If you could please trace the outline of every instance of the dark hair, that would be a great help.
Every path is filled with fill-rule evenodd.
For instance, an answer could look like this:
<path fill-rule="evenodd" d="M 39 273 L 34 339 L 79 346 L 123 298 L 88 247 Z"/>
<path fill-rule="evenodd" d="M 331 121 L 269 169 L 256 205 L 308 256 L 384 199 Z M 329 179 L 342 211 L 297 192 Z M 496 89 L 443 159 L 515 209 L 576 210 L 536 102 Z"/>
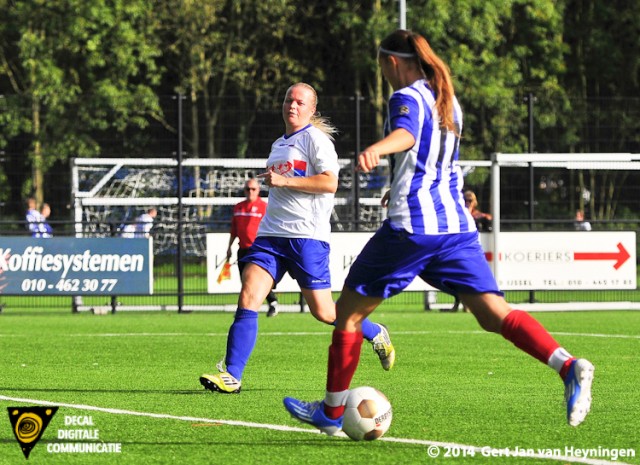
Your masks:
<path fill-rule="evenodd" d="M 395 52 L 403 55 L 396 55 L 400 59 L 414 60 L 417 58 L 429 84 L 436 94 L 436 101 L 435 106 L 440 118 L 440 126 L 452 131 L 457 131 L 453 119 L 453 103 L 454 91 L 449 68 L 433 51 L 425 38 L 419 34 L 407 30 L 399 29 L 385 37 L 380 45 L 380 53 L 386 53 L 391 55 Z"/>

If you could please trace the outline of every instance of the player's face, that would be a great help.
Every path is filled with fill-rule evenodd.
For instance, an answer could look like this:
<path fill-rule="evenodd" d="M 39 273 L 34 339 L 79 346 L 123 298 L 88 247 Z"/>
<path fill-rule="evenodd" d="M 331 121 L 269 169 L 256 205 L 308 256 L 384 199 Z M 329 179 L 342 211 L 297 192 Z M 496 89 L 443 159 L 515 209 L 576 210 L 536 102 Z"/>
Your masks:
<path fill-rule="evenodd" d="M 394 90 L 401 88 L 398 83 L 398 74 L 397 62 L 394 58 L 383 54 L 378 55 L 378 62 L 382 73 L 385 79 L 387 80 Z"/>
<path fill-rule="evenodd" d="M 303 86 L 295 86 L 289 90 L 284 100 L 282 109 L 283 117 L 287 130 L 288 135 L 308 125 L 316 110 L 315 101 L 315 97 L 313 91 Z"/>

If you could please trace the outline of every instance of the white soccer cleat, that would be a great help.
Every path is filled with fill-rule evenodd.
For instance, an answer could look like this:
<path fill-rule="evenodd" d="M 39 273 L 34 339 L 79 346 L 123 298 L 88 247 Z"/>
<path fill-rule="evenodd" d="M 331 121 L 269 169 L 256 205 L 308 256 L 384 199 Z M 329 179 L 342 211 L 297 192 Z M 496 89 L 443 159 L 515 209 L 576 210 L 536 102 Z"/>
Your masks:
<path fill-rule="evenodd" d="M 577 359 L 572 361 L 567 375 L 564 381 L 565 387 L 565 399 L 567 406 L 567 420 L 570 426 L 577 426 L 583 422 L 590 410 L 592 399 L 591 390 L 594 374 L 594 367 L 587 359 Z"/>

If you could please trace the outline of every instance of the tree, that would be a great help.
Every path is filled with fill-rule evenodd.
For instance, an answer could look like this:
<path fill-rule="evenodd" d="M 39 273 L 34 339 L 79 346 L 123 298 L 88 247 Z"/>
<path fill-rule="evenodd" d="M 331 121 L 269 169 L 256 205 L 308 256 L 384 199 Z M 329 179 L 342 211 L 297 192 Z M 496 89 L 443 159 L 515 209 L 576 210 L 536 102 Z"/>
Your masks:
<path fill-rule="evenodd" d="M 627 151 L 626 147 L 640 147 L 640 120 L 638 116 L 638 100 L 627 97 L 640 95 L 640 58 L 637 51 L 640 46 L 640 3 L 619 1 L 608 2 L 568 0 L 564 20 L 565 40 L 569 47 L 566 59 L 568 71 L 563 83 L 570 93 L 577 97 L 573 102 L 575 111 L 572 118 L 577 136 L 572 142 L 569 150 L 577 152 L 612 152 Z M 629 174 L 622 170 L 598 172 L 590 170 L 579 175 L 577 190 L 583 202 L 582 193 L 587 193 L 587 208 L 591 219 L 611 219 L 615 217 L 622 187 Z"/>
<path fill-rule="evenodd" d="M 0 76 L 17 98 L 7 99 L 6 109 L 12 117 L 12 125 L 0 127 L 4 140 L 19 134 L 27 134 L 31 141 L 27 159 L 32 168 L 32 177 L 23 185 L 23 194 L 33 193 L 40 204 L 44 197 L 43 174 L 56 162 L 74 156 L 86 157 L 100 153 L 102 149 L 95 136 L 104 131 L 122 132 L 129 127 L 145 127 L 149 117 L 159 117 L 159 108 L 153 86 L 159 82 L 155 60 L 160 54 L 154 33 L 156 27 L 151 14 L 151 2 L 147 0 L 95 0 L 91 2 L 80 0 L 64 0 L 53 2 L 42 0 L 0 3 L 0 13 L 4 19 L 0 36 Z M 28 116 L 22 113 L 24 108 L 29 108 Z"/>
<path fill-rule="evenodd" d="M 189 95 L 191 107 L 190 115 L 191 133 L 189 144 L 192 156 L 198 157 L 202 155 L 209 158 L 220 156 L 217 144 L 216 129 L 222 115 L 237 125 L 235 156 L 244 157 L 247 153 L 247 139 L 256 109 L 266 104 L 272 106 L 275 99 L 281 97 L 284 89 L 308 72 L 307 61 L 297 62 L 294 55 L 305 52 L 300 43 L 302 35 L 299 25 L 309 14 L 306 7 L 290 0 L 282 0 L 267 2 L 255 0 L 208 0 L 204 1 L 174 0 L 163 5 L 161 13 L 165 26 L 163 36 L 169 45 L 168 63 L 177 76 L 174 81 L 176 91 Z M 205 142 L 201 142 L 199 127 L 205 127 Z M 231 99 L 237 100 L 240 106 L 228 107 Z M 204 122 L 200 124 L 200 116 L 204 116 Z M 242 119 L 238 119 L 237 114 L 242 114 Z"/>

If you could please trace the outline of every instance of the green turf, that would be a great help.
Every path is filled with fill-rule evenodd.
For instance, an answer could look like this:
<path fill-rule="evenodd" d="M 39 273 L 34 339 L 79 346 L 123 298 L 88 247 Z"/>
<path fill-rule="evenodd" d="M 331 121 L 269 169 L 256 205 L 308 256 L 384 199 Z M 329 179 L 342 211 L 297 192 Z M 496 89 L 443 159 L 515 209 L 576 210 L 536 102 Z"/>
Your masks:
<path fill-rule="evenodd" d="M 367 443 L 309 433 L 210 423 L 216 419 L 295 427 L 304 427 L 291 419 L 281 405 L 285 394 L 314 401 L 323 395 L 330 330 L 306 314 L 282 314 L 271 320 L 260 314 L 260 338 L 243 380 L 241 395 L 221 395 L 203 391 L 197 380 L 202 371 L 210 371 L 224 352 L 227 331 L 233 316 L 228 313 L 120 313 L 101 316 L 63 312 L 7 312 L 0 315 L 0 396 L 48 401 L 58 404 L 76 404 L 193 418 L 189 419 L 155 418 L 101 412 L 61 406 L 26 463 L 39 464 L 291 464 L 363 464 L 367 463 L 414 464 L 550 464 L 567 462 L 521 457 L 463 457 L 464 451 L 450 448 L 451 457 L 429 458 L 427 444 L 379 441 Z M 462 444 L 476 447 L 550 449 L 630 449 L 640 455 L 638 373 L 640 361 L 640 312 L 545 313 L 536 315 L 570 352 L 589 358 L 596 366 L 593 409 L 585 423 L 576 429 L 565 425 L 562 385 L 556 373 L 517 350 L 499 336 L 481 332 L 471 315 L 389 309 L 376 311 L 373 319 L 387 324 L 398 352 L 396 368 L 384 373 L 370 348 L 366 347 L 352 386 L 373 385 L 388 395 L 394 409 L 393 423 L 386 437 Z M 64 427 L 64 417 L 74 415 L 91 415 L 101 441 L 121 444 L 121 454 L 51 454 L 47 445 L 76 441 L 57 439 L 58 430 L 84 427 Z M 0 421 L 0 464 L 25 463 L 6 417 Z M 34 403 L 0 400 L 2 407 L 30 406 Z M 621 457 L 618 462 L 640 464 L 640 457 Z"/>

